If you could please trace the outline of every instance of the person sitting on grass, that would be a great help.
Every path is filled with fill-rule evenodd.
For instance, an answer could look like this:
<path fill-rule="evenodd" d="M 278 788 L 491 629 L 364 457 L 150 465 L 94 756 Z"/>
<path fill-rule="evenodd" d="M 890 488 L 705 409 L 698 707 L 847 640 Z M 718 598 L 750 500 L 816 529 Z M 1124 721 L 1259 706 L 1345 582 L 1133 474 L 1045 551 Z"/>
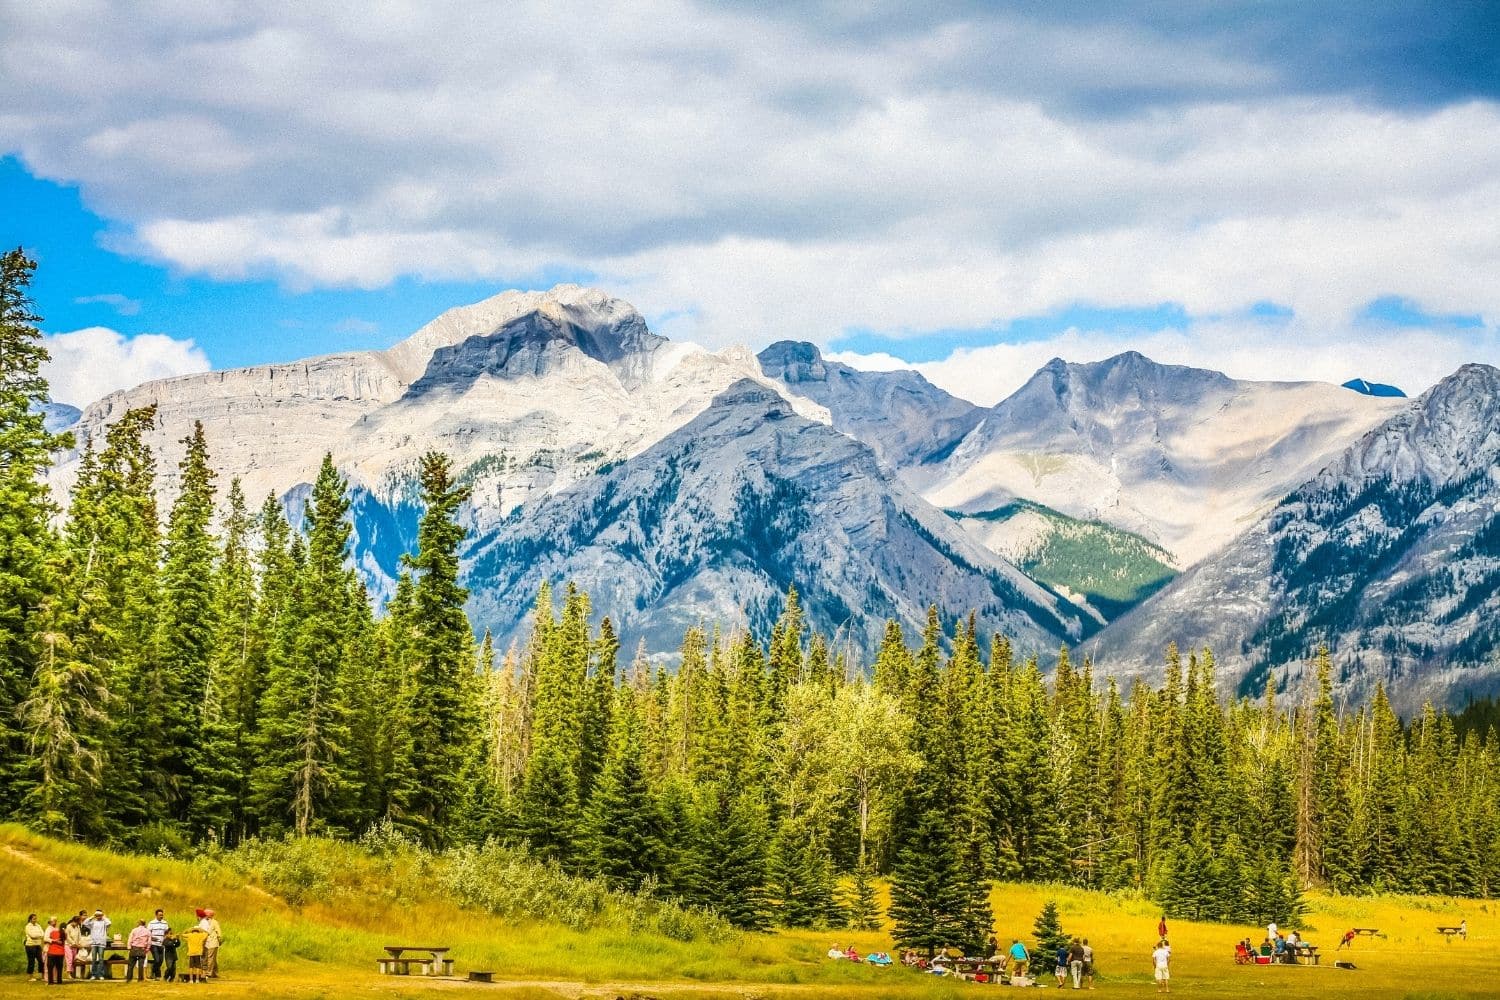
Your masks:
<path fill-rule="evenodd" d="M 852 962 L 858 963 L 862 961 L 861 957 L 852 944 L 851 944 L 845 953 L 844 958 Z"/>
<path fill-rule="evenodd" d="M 1235 945 L 1235 964 L 1240 965 L 1249 964 L 1251 961 L 1251 956 L 1249 948 L 1246 941 L 1242 940 Z"/>
<path fill-rule="evenodd" d="M 844 950 L 835 944 L 830 947 L 827 953 L 827 958 L 834 960 L 842 960 L 844 957 Z"/>

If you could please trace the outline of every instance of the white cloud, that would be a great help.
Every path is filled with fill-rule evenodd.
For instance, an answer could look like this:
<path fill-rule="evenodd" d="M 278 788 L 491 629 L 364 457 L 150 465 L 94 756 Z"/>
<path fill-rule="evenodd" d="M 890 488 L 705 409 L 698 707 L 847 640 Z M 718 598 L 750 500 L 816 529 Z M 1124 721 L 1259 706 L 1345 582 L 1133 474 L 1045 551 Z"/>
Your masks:
<path fill-rule="evenodd" d="M 105 293 L 75 298 L 74 302 L 81 305 L 94 304 L 106 305 L 122 316 L 134 316 L 139 314 L 142 304 L 140 300 L 130 298 L 120 293 Z"/>
<path fill-rule="evenodd" d="M 106 327 L 92 327 L 70 332 L 46 335 L 42 340 L 52 359 L 43 369 L 54 401 L 84 406 L 115 390 L 132 387 L 146 381 L 209 370 L 210 362 L 205 353 L 190 340 L 180 340 L 160 334 L 141 334 L 129 337 Z"/>
<path fill-rule="evenodd" d="M 1350 318 L 1373 297 L 1398 294 L 1431 311 L 1500 315 L 1500 108 L 1488 101 L 1400 108 L 1277 87 L 1282 71 L 1251 48 L 1229 50 L 1220 31 L 1181 40 L 1137 27 L 1042 24 L 1004 13 L 841 35 L 754 8 L 702 8 L 682 0 L 644 0 L 637 4 L 507 4 L 375 5 L 354 19 L 336 2 L 267 7 L 157 3 L 130 10 L 88 1 L 39 13 L 12 5 L 0 36 L 0 88 L 17 97 L 0 116 L 0 150 L 17 150 L 34 172 L 81 184 L 92 205 L 129 225 L 132 252 L 215 278 L 274 277 L 293 287 L 379 287 L 402 275 L 536 284 L 547 273 L 583 272 L 707 345 L 796 337 L 827 343 L 852 327 L 915 336 L 934 329 L 980 327 L 1081 302 L 1120 307 L 1176 302 L 1195 315 L 1228 315 L 1264 299 L 1291 307 L 1310 327 L 1354 336 Z M 1133 89 L 1147 97 L 1092 117 L 1077 107 Z"/>

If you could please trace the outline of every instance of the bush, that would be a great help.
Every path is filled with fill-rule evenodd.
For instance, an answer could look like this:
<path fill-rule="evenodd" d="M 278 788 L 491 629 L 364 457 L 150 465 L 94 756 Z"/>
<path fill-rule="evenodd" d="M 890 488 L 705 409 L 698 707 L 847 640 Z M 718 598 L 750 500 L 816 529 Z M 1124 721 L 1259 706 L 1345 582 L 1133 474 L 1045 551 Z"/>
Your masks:
<path fill-rule="evenodd" d="M 381 825 L 371 830 L 358 844 L 318 838 L 291 838 L 275 841 L 251 840 L 214 857 L 225 871 L 258 883 L 263 889 L 299 907 L 309 901 L 368 900 L 373 892 L 400 906 L 430 900 L 453 901 L 515 921 L 555 922 L 577 930 L 611 928 L 663 936 L 680 941 L 728 939 L 734 932 L 724 920 L 709 912 L 652 896 L 652 884 L 635 893 L 612 889 L 605 881 L 568 875 L 554 864 L 538 861 L 521 850 L 490 843 L 481 848 L 466 845 L 437 855 L 426 851 L 393 826 Z"/>
<path fill-rule="evenodd" d="M 160 822 L 155 822 L 138 828 L 134 833 L 130 843 L 131 850 L 137 854 L 155 857 L 183 858 L 190 856 L 193 852 L 192 844 L 186 835 L 177 827 L 171 824 Z"/>

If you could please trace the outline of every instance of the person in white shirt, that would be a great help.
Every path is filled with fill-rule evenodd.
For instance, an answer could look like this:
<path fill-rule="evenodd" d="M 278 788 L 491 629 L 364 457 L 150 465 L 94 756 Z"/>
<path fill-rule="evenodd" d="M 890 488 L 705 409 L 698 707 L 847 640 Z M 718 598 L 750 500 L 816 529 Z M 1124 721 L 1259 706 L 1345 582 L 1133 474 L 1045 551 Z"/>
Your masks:
<path fill-rule="evenodd" d="M 92 956 L 91 968 L 89 980 L 102 980 L 106 978 L 109 968 L 105 959 L 106 949 L 111 945 L 110 932 L 111 922 L 102 909 L 96 909 L 92 918 L 83 927 L 88 933 Z"/>
<path fill-rule="evenodd" d="M 1165 993 L 1170 993 L 1169 981 L 1170 975 L 1169 971 L 1170 949 L 1168 942 L 1163 938 L 1152 953 L 1154 968 L 1154 974 L 1158 992 Z"/>
<path fill-rule="evenodd" d="M 1278 926 L 1276 922 L 1273 921 L 1267 924 L 1267 939 L 1274 942 L 1278 935 Z"/>
<path fill-rule="evenodd" d="M 163 939 L 169 928 L 169 924 L 164 918 L 164 913 L 163 909 L 157 909 L 153 919 L 146 925 L 150 935 L 150 979 L 155 980 L 161 979 L 164 956 Z"/>

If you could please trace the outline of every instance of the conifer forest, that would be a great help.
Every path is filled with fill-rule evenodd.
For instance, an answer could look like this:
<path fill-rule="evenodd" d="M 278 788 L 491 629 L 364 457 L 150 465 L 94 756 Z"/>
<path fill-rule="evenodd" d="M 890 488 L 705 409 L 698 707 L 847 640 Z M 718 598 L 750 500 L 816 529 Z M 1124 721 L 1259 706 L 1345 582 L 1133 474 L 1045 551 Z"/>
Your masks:
<path fill-rule="evenodd" d="M 443 454 L 421 461 L 421 526 L 392 598 L 377 609 L 351 564 L 347 485 L 329 456 L 296 523 L 277 496 L 253 497 L 214 476 L 203 428 L 189 438 L 165 500 L 158 457 L 142 442 L 152 409 L 125 412 L 103 439 L 76 442 L 85 456 L 65 506 L 52 503 L 45 475 L 54 452 L 72 445 L 44 428 L 43 347 L 27 291 L 35 264 L 14 250 L 0 262 L 0 812 L 53 835 L 147 850 L 311 835 L 354 837 L 387 822 L 432 848 L 493 841 L 521 846 L 562 868 L 713 909 L 738 926 L 870 926 L 876 917 L 875 881 L 888 878 L 898 942 L 921 949 L 982 944 L 991 932 L 990 879 L 1035 880 L 1145 893 L 1171 915 L 1210 920 L 1288 920 L 1304 887 L 1490 896 L 1500 884 L 1500 745 L 1491 714 L 1397 716 L 1380 691 L 1368 705 L 1336 704 L 1326 655 L 1308 666 L 1306 687 L 1231 702 L 1220 699 L 1212 650 L 1165 650 L 1165 684 L 1122 689 L 1064 648 L 1040 660 L 978 630 L 964 608 L 932 608 L 920 635 L 892 623 L 871 663 L 806 626 L 793 579 L 771 633 L 758 636 L 710 622 L 686 630 L 676 657 L 652 661 L 566 580 L 537 594 L 529 640 L 502 650 L 470 629 L 460 571 L 462 489 Z"/>

